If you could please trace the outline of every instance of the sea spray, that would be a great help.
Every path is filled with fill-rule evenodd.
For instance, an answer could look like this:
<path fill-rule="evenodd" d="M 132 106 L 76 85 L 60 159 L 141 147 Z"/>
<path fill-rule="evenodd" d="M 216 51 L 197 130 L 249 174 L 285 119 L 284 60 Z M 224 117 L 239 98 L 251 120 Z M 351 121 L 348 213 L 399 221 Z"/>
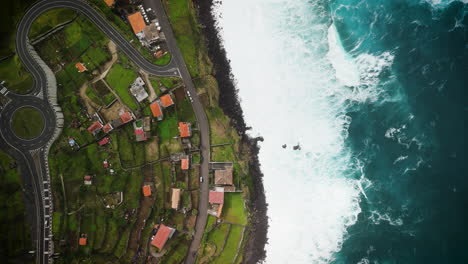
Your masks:
<path fill-rule="evenodd" d="M 339 251 L 346 236 L 347 228 L 355 223 L 361 210 L 360 205 L 361 195 L 370 184 L 364 177 L 360 164 L 346 144 L 351 119 L 347 114 L 348 107 L 354 103 L 374 102 L 379 96 L 375 74 L 391 64 L 392 56 L 386 54 L 374 56 L 369 54 L 354 59 L 343 51 L 336 36 L 333 46 L 329 42 L 331 19 L 325 2 L 287 1 L 251 1 L 244 0 L 219 2 L 213 9 L 236 81 L 247 124 L 253 127 L 252 135 L 262 135 L 265 140 L 261 145 L 259 157 L 265 177 L 264 181 L 269 210 L 270 224 L 266 263 L 326 263 L 332 260 L 335 252 Z M 353 74 L 339 73 L 341 80 L 335 75 L 340 69 L 332 67 L 338 64 L 330 60 L 331 49 L 341 49 L 339 55 L 353 65 Z M 299 143 L 301 147 L 300 151 L 290 148 Z M 344 83 L 342 76 L 353 80 Z M 282 149 L 283 143 L 291 147 Z"/>

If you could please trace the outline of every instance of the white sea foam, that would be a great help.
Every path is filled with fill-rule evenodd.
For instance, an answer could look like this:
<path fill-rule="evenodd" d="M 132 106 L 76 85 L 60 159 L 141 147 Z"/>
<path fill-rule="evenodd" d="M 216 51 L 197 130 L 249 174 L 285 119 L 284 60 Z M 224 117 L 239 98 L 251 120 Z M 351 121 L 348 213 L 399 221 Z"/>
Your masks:
<path fill-rule="evenodd" d="M 392 58 L 390 54 L 371 55 L 367 54 L 348 57 L 343 51 L 337 38 L 329 40 L 330 34 L 328 9 L 315 1 L 269 0 L 226 0 L 215 5 L 213 13 L 216 17 L 236 81 L 247 124 L 253 127 L 253 135 L 263 135 L 265 140 L 261 145 L 259 156 L 263 173 L 270 221 L 266 263 L 329 263 L 333 258 L 333 254 L 341 249 L 347 228 L 355 223 L 360 212 L 359 202 L 371 184 L 362 173 L 362 167 L 345 146 L 349 126 L 352 121 L 346 112 L 349 103 L 373 102 L 379 96 L 377 77 L 382 69 L 391 65 Z M 342 61 L 353 67 L 351 73 L 339 68 Z M 292 151 L 292 145 L 301 144 L 302 151 Z M 288 144 L 288 149 L 282 149 L 282 144 Z M 344 87 L 351 84 L 356 87 Z"/>

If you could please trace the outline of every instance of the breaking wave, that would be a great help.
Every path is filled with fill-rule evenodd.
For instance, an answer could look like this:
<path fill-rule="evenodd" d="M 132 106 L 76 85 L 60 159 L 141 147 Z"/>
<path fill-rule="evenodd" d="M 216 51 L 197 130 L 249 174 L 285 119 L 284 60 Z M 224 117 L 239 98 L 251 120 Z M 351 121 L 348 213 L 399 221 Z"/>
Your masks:
<path fill-rule="evenodd" d="M 362 165 L 346 144 L 348 129 L 352 121 L 347 112 L 350 105 L 375 102 L 381 95 L 378 86 L 378 77 L 382 71 L 391 66 L 394 57 L 389 53 L 377 54 L 349 54 L 343 49 L 325 2 L 278 0 L 240 0 L 219 2 L 214 5 L 213 11 L 236 82 L 247 124 L 253 128 L 252 134 L 263 136 L 265 140 L 261 145 L 259 156 L 263 173 L 270 222 L 266 263 L 327 263 L 333 260 L 333 254 L 339 251 L 346 237 L 348 227 L 356 223 L 361 199 L 366 199 L 365 190 L 372 185 L 362 172 Z M 300 151 L 295 151 L 291 147 L 298 144 L 302 147 Z M 281 148 L 283 144 L 287 145 L 286 149 Z"/>

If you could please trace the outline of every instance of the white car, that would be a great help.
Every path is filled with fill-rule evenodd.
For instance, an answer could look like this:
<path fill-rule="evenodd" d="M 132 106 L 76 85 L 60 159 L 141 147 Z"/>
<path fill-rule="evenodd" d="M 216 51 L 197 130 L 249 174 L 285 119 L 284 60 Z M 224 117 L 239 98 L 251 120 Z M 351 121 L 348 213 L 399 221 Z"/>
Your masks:
<path fill-rule="evenodd" d="M 203 177 L 200 177 L 200 183 L 204 182 L 203 181 Z"/>

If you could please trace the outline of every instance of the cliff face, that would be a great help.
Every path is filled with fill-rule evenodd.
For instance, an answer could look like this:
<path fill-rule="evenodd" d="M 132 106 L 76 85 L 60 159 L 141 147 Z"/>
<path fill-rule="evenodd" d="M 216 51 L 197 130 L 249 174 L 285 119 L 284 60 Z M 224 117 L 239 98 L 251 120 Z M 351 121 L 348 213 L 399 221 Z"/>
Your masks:
<path fill-rule="evenodd" d="M 241 136 L 242 140 L 242 149 L 249 153 L 249 170 L 250 178 L 248 183 L 250 195 L 249 206 L 250 216 L 249 231 L 246 243 L 245 243 L 243 263 L 261 263 L 265 257 L 265 246 L 267 242 L 268 219 L 267 214 L 267 205 L 264 192 L 263 181 L 263 175 L 261 171 L 258 156 L 259 148 L 257 142 L 263 140 L 261 137 L 257 138 L 251 138 L 246 133 L 249 128 L 244 121 L 242 108 L 241 108 L 235 83 L 231 68 L 218 31 L 215 25 L 215 21 L 211 13 L 213 0 L 193 0 L 197 9 L 197 18 L 199 23 L 203 26 L 202 31 L 206 40 L 209 56 L 213 64 L 214 70 L 214 75 L 218 83 L 219 91 L 219 105 L 227 116 L 231 119 L 231 124 Z"/>

